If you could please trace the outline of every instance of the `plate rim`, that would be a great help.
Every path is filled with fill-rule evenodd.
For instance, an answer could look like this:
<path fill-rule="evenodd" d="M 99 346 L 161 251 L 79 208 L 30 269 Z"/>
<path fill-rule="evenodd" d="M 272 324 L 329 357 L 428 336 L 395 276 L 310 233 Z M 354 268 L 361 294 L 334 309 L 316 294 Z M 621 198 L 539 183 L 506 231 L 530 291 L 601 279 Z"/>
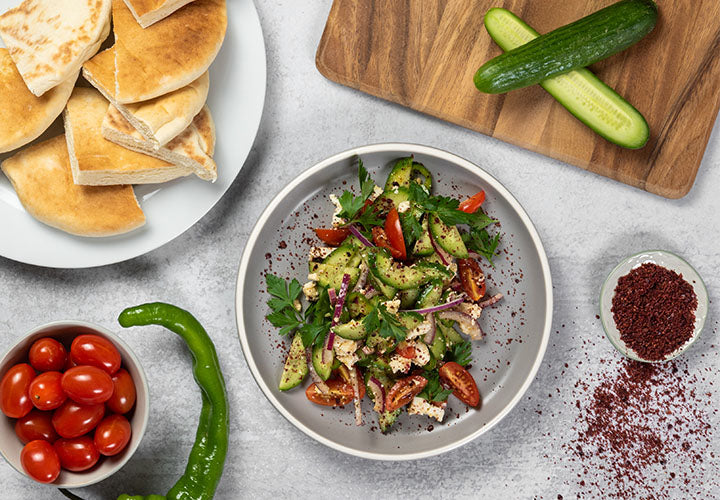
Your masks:
<path fill-rule="evenodd" d="M 236 326 L 244 358 L 256 383 L 265 397 L 281 415 L 303 433 L 330 448 L 350 455 L 371 460 L 402 461 L 421 459 L 439 455 L 469 443 L 495 426 L 516 406 L 535 379 L 548 346 L 552 325 L 554 300 L 550 267 L 546 252 L 536 228 L 525 209 L 510 191 L 492 175 L 476 164 L 453 153 L 434 147 L 411 143 L 390 142 L 372 144 L 348 149 L 319 162 L 303 172 L 272 198 L 254 225 L 245 245 L 238 269 L 235 298 Z M 358 155 L 393 151 L 403 151 L 427 155 L 456 164 L 490 185 L 508 201 L 528 230 L 539 255 L 547 300 L 541 343 L 530 370 L 520 388 L 499 414 L 489 421 L 464 437 L 426 451 L 390 454 L 361 450 L 338 443 L 319 434 L 305 425 L 283 407 L 262 378 L 250 350 L 244 326 L 243 295 L 242 286 L 247 275 L 250 257 L 258 240 L 259 233 L 275 207 L 301 183 L 339 161 Z"/>
<path fill-rule="evenodd" d="M 18 263 L 48 269 L 90 269 L 122 263 L 148 254 L 168 244 L 183 235 L 209 214 L 225 196 L 237 179 L 245 165 L 257 140 L 265 109 L 267 97 L 267 47 L 265 39 L 265 34 L 258 10 L 254 0 L 246 0 L 252 10 L 252 16 L 250 20 L 259 30 L 258 48 L 262 55 L 261 59 L 262 67 L 256 76 L 260 80 L 261 96 L 261 105 L 258 110 L 257 124 L 254 128 L 252 142 L 237 172 L 222 191 L 204 212 L 192 218 L 186 227 L 169 238 L 159 241 L 140 251 L 131 251 L 124 255 L 114 255 L 106 259 L 99 258 L 89 264 L 73 263 L 65 263 L 55 264 L 36 259 L 24 258 L 16 255 L 12 256 L 6 255 L 0 249 L 0 257 Z M 78 236 L 63 233 L 59 236 L 75 238 Z M 131 235 L 132 232 L 125 235 L 117 235 L 121 237 Z M 93 240 L 97 238 L 80 237 Z M 99 239 L 110 239 L 111 237 Z M 43 225 L 40 221 L 35 221 Z M 59 231 L 55 228 L 51 229 Z"/>

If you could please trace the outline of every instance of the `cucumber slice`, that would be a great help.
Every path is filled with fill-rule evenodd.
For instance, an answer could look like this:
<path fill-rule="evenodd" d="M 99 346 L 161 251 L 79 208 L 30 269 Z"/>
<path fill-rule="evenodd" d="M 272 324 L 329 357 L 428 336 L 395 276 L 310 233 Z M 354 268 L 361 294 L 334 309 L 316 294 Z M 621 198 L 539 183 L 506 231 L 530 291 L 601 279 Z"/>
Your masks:
<path fill-rule="evenodd" d="M 445 225 L 437 214 L 433 213 L 429 215 L 429 224 L 430 232 L 436 243 L 444 250 L 455 257 L 463 259 L 469 257 L 468 252 L 466 247 L 458 230 L 455 226 L 449 226 Z"/>
<path fill-rule="evenodd" d="M 352 340 L 359 340 L 365 338 L 367 334 L 365 327 L 360 321 L 354 320 L 349 321 L 349 322 L 332 327 L 335 334 L 345 339 Z"/>
<path fill-rule="evenodd" d="M 421 292 L 417 302 L 417 308 L 420 309 L 431 307 L 438 304 L 443 294 L 443 285 L 442 281 L 437 279 L 431 281 Z"/>
<path fill-rule="evenodd" d="M 379 203 L 379 205 L 383 210 L 390 211 L 392 207 L 397 209 L 401 203 L 410 200 L 410 190 L 406 187 L 397 187 L 390 190 L 384 191 L 376 203 Z"/>
<path fill-rule="evenodd" d="M 350 281 L 349 288 L 352 288 L 359 278 L 360 271 L 358 267 L 343 267 L 321 263 L 311 263 L 310 270 L 313 273 L 317 275 L 317 280 L 320 285 L 324 287 L 332 287 L 339 291 L 344 274 L 350 274 Z"/>
<path fill-rule="evenodd" d="M 433 342 L 429 347 L 430 352 L 433 354 L 434 358 L 438 360 L 442 360 L 447 348 L 445 336 L 442 329 L 436 326 L 436 333 Z"/>
<path fill-rule="evenodd" d="M 314 346 L 312 353 L 312 360 L 313 366 L 319 377 L 323 380 L 327 380 L 330 376 L 332 371 L 332 367 L 334 359 L 334 351 L 331 351 L 332 355 L 331 361 L 328 363 L 322 363 L 322 356 L 324 348 L 324 345 L 321 344 Z"/>
<path fill-rule="evenodd" d="M 384 297 L 389 300 L 394 298 L 397 292 L 397 290 L 393 287 L 388 285 L 375 276 L 377 271 L 370 267 L 371 273 L 369 277 L 372 285 L 381 292 Z"/>
<path fill-rule="evenodd" d="M 395 422 L 401 412 L 400 408 L 391 412 L 387 411 L 379 414 L 378 421 L 380 429 L 382 433 L 387 433 Z"/>
<path fill-rule="evenodd" d="M 583 123 L 607 140 L 620 146 L 632 149 L 642 148 L 649 139 L 649 126 L 640 112 L 586 68 L 580 68 L 565 74 L 553 77 L 540 82 L 541 86 L 571 113 Z M 485 16 L 485 25 L 492 38 L 503 50 L 508 51 L 524 45 L 540 36 L 538 32 L 508 10 L 500 8 L 491 8 Z"/>
<path fill-rule="evenodd" d="M 398 320 L 409 332 L 421 324 L 425 320 L 422 316 L 414 314 L 404 312 L 400 311 L 398 314 Z"/>
<path fill-rule="evenodd" d="M 355 318 L 359 316 L 364 316 L 370 313 L 372 307 L 368 300 L 360 292 L 352 292 L 347 295 L 345 304 L 352 318 Z"/>
<path fill-rule="evenodd" d="M 424 167 L 421 163 L 414 162 L 412 157 L 407 157 L 398 159 L 388 177 L 384 188 L 386 192 L 393 191 L 394 188 L 401 187 L 408 188 L 412 181 L 418 182 L 425 187 L 428 192 L 432 189 L 432 176 L 428 169 Z"/>
<path fill-rule="evenodd" d="M 380 336 L 378 332 L 371 332 L 367 337 L 365 342 L 367 346 L 374 349 L 379 352 L 388 352 L 395 348 L 395 343 L 394 339 L 389 337 L 385 338 Z"/>
<path fill-rule="evenodd" d="M 425 256 L 430 255 L 434 253 L 434 249 L 432 244 L 428 230 L 428 226 L 427 217 L 421 222 L 422 230 L 422 234 L 414 246 L 413 253 L 418 256 Z"/>
<path fill-rule="evenodd" d="M 421 262 L 410 266 L 403 266 L 395 262 L 386 250 L 382 249 L 370 255 L 370 269 L 379 280 L 392 287 L 401 290 L 405 290 L 418 287 L 435 278 L 443 278 L 450 274 L 452 274 L 441 266 Z"/>
<path fill-rule="evenodd" d="M 344 267 L 349 266 L 353 258 L 358 253 L 356 247 L 350 244 L 345 244 L 345 243 L 334 250 L 323 260 L 322 264 L 340 267 Z"/>
<path fill-rule="evenodd" d="M 304 379 L 308 372 L 308 368 L 306 360 L 305 348 L 303 344 L 301 336 L 295 333 L 290 349 L 289 353 L 284 366 L 283 371 L 279 385 L 279 390 L 286 391 L 298 386 Z"/>
<path fill-rule="evenodd" d="M 411 309 L 420 294 L 420 290 L 417 288 L 411 288 L 413 289 L 403 290 L 398 293 L 398 297 L 401 302 L 401 309 Z"/>
<path fill-rule="evenodd" d="M 445 337 L 447 347 L 450 348 L 455 345 L 464 342 L 463 337 L 455 329 L 452 325 L 455 322 L 449 321 L 446 324 L 445 320 L 439 320 L 435 322 L 438 330 L 442 332 Z"/>

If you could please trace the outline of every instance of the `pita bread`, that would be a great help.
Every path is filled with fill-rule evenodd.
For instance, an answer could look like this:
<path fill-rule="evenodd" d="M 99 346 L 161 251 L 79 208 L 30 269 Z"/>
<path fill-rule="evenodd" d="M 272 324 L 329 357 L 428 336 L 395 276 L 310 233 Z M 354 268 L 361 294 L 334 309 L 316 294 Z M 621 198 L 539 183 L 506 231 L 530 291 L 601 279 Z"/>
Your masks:
<path fill-rule="evenodd" d="M 113 0 L 113 19 L 115 38 L 115 88 L 114 97 L 117 102 L 123 104 L 146 101 L 179 89 L 198 79 L 209 67 L 220 50 L 227 26 L 226 0 L 195 0 L 165 19 L 146 29 L 139 25 L 123 0 Z"/>
<path fill-rule="evenodd" d="M 145 217 L 138 203 L 131 186 L 117 186 L 97 187 L 77 186 L 73 182 L 65 137 L 61 135 L 33 146 L 4 161 L 0 167 L 11 182 L 22 204 L 29 213 L 41 222 L 69 233 L 81 236 L 100 237 L 126 233 L 145 224 Z"/>
<path fill-rule="evenodd" d="M 124 148 L 104 139 L 101 132 L 102 123 L 108 108 L 108 103 L 99 92 L 94 89 L 78 87 L 74 90 L 64 113 L 65 127 L 73 178 L 76 184 L 100 186 L 123 184 L 139 184 L 164 182 L 191 174 L 193 170 L 183 166 L 177 166 L 153 157 Z"/>
<path fill-rule="evenodd" d="M 34 95 L 39 96 L 73 77 L 77 73 L 84 62 L 94 55 L 109 32 L 111 0 L 25 0 L 19 6 L 0 15 L 0 34 L 27 86 Z"/>
<path fill-rule="evenodd" d="M 125 2 L 140 25 L 145 28 L 163 19 L 182 7 L 194 0 L 125 0 Z"/>
<path fill-rule="evenodd" d="M 114 100 L 114 52 L 112 48 L 100 53 L 84 65 L 83 70 L 85 78 L 98 89 L 139 133 L 144 140 L 151 143 L 154 149 L 158 149 L 183 132 L 191 123 L 194 117 L 200 112 L 206 101 L 209 89 L 209 75 L 207 71 L 199 78 L 190 84 L 175 91 L 148 101 L 123 105 Z"/>
<path fill-rule="evenodd" d="M 122 146 L 193 170 L 196 175 L 202 179 L 214 182 L 217 178 L 217 166 L 212 157 L 215 145 L 215 127 L 209 110 L 206 105 L 194 119 L 184 132 L 159 149 L 155 149 L 152 143 L 145 141 L 139 132 L 111 105 L 102 126 L 102 133 L 105 138 Z"/>
<path fill-rule="evenodd" d="M 7 49 L 0 47 L 0 101 L 2 105 L 0 109 L 0 153 L 11 151 L 20 147 L 32 141 L 41 135 L 61 113 L 73 89 L 77 74 L 40 97 L 35 96 L 29 91 L 11 58 Z"/>

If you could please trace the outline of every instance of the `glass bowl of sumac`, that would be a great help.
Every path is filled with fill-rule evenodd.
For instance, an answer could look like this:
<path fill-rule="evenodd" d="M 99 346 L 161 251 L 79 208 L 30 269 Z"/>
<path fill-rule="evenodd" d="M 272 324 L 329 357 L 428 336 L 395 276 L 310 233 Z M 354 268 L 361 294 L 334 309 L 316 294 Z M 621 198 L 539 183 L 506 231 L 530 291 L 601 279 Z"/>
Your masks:
<path fill-rule="evenodd" d="M 628 257 L 615 267 L 604 282 L 600 296 L 600 310 L 601 320 L 607 337 L 615 348 L 626 357 L 640 362 L 661 362 L 671 360 L 686 351 L 699 337 L 704 325 L 708 310 L 708 297 L 706 288 L 701 277 L 689 263 L 674 253 L 662 250 L 649 250 Z"/>
<path fill-rule="evenodd" d="M 149 411 L 149 391 L 145 374 L 138 359 L 121 339 L 106 328 L 81 321 L 58 321 L 37 327 L 19 338 L 0 359 L 0 453 L 12 467 L 36 481 L 55 487 L 74 488 L 94 484 L 117 472 L 130 458 L 138 447 L 147 427 Z"/>

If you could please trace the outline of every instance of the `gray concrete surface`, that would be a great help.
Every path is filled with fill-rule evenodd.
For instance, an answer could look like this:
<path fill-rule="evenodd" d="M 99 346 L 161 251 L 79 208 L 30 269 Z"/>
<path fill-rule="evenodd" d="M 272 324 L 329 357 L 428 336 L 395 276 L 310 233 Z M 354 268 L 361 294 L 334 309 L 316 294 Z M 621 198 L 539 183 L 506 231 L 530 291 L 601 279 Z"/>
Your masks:
<path fill-rule="evenodd" d="M 568 449 L 579 422 L 576 382 L 582 380 L 593 386 L 611 374 L 616 355 L 595 319 L 599 289 L 605 276 L 621 257 L 652 246 L 676 251 L 692 263 L 705 278 L 711 298 L 720 294 L 720 126 L 716 128 L 693 190 L 682 200 L 670 201 L 330 83 L 315 70 L 314 55 L 331 1 L 301 2 L 288 1 L 258 2 L 268 50 L 268 94 L 262 125 L 252 153 L 233 187 L 213 211 L 180 238 L 149 254 L 122 264 L 97 269 L 74 271 L 40 269 L 0 259 L 0 349 L 5 349 L 16 335 L 51 319 L 81 318 L 111 326 L 122 307 L 157 298 L 189 308 L 203 322 L 215 340 L 226 375 L 232 413 L 230 453 L 217 498 L 546 498 L 603 498 L 617 478 L 593 466 L 583 476 L 583 465 Z M 446 455 L 411 463 L 377 463 L 343 455 L 314 442 L 286 422 L 263 397 L 248 371 L 235 334 L 234 294 L 237 265 L 252 225 L 271 197 L 300 172 L 329 155 L 359 144 L 405 140 L 440 147 L 472 160 L 501 180 L 519 199 L 533 219 L 545 243 L 553 272 L 556 302 L 552 338 L 540 372 L 524 399 L 503 422 L 474 442 Z M 77 492 L 85 498 L 114 498 L 120 493 L 164 493 L 182 472 L 194 436 L 201 399 L 190 377 L 190 359 L 178 340 L 155 329 L 121 332 L 143 361 L 151 382 L 152 410 L 149 431 L 136 455 L 122 471 L 104 483 Z M 681 485 L 687 477 L 697 498 L 718 498 L 720 442 L 716 435 L 702 453 L 702 464 L 693 466 L 671 451 L 668 460 L 677 476 L 673 479 L 663 468 L 648 469 L 643 496 L 685 498 Z M 688 390 L 695 389 L 708 422 L 717 428 L 720 379 L 718 372 L 718 306 L 713 301 L 705 334 L 684 358 Z M 34 484 L 0 462 L 1 499 L 60 499 L 55 489 Z M 590 487 L 588 476 L 601 487 Z"/>

